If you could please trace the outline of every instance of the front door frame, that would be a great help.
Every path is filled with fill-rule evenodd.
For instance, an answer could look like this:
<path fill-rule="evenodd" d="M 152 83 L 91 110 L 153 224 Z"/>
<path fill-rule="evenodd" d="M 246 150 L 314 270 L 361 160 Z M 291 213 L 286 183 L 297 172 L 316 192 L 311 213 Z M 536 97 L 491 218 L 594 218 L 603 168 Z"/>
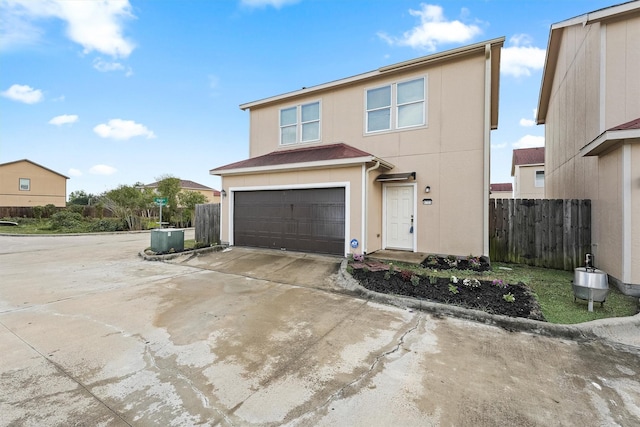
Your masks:
<path fill-rule="evenodd" d="M 387 189 L 390 187 L 412 187 L 413 203 L 413 223 L 412 244 L 412 248 L 401 249 L 404 250 L 415 252 L 417 251 L 417 229 L 418 225 L 417 216 L 417 183 L 413 182 L 403 182 L 401 183 L 383 183 L 383 190 L 382 213 L 382 227 L 383 231 L 382 236 L 382 245 L 383 249 L 387 249 L 387 239 L 388 235 L 387 230 Z M 388 248 L 390 249 L 394 249 L 398 250 L 398 248 Z"/>

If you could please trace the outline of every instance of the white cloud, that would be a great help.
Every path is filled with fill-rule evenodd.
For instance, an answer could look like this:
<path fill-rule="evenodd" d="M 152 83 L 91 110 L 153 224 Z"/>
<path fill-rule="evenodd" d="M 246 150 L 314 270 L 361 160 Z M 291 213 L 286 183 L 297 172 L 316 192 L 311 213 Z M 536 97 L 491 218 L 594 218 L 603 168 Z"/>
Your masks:
<path fill-rule="evenodd" d="M 535 121 L 531 119 L 529 119 L 521 118 L 519 122 L 520 125 L 524 127 L 531 127 L 535 125 Z"/>
<path fill-rule="evenodd" d="M 134 18 L 129 0 L 111 1 L 104 1 L 30 0 L 14 0 L 7 2 L 2 2 L 3 23 L 7 22 L 11 24 L 3 27 L 2 32 L 4 48 L 9 48 L 8 43 L 20 44 L 37 42 L 41 37 L 42 30 L 37 29 L 35 24 L 37 19 L 58 18 L 66 23 L 66 34 L 68 38 L 82 46 L 85 53 L 96 51 L 115 57 L 128 57 L 135 48 L 134 44 L 123 36 L 123 24 L 125 20 Z"/>
<path fill-rule="evenodd" d="M 526 76 L 531 76 L 531 72 L 537 70 L 541 70 L 544 65 L 546 53 L 545 49 L 538 48 L 531 45 L 531 39 L 528 35 L 522 34 L 511 36 L 509 40 L 511 46 L 503 48 L 501 54 L 501 73 L 515 77 Z"/>
<path fill-rule="evenodd" d="M 41 90 L 33 88 L 27 85 L 14 84 L 7 90 L 1 93 L 1 95 L 12 100 L 29 104 L 33 104 L 42 101 L 43 97 Z"/>
<path fill-rule="evenodd" d="M 501 149 L 506 147 L 507 145 L 507 143 L 503 143 L 499 144 L 491 144 L 491 148 L 494 149 Z"/>
<path fill-rule="evenodd" d="M 525 135 L 516 142 L 512 144 L 514 148 L 520 149 L 521 148 L 526 148 L 543 147 L 545 144 L 545 139 L 543 136 Z"/>
<path fill-rule="evenodd" d="M 104 138 L 110 138 L 118 140 L 127 140 L 133 137 L 140 136 L 145 136 L 148 140 L 156 137 L 154 133 L 145 126 L 130 120 L 112 119 L 106 124 L 100 124 L 94 127 L 94 132 Z"/>
<path fill-rule="evenodd" d="M 54 125 L 60 126 L 64 124 L 70 124 L 74 123 L 78 121 L 78 116 L 76 115 L 65 115 L 67 114 L 63 115 L 57 116 L 51 119 L 48 123 Z"/>
<path fill-rule="evenodd" d="M 111 175 L 117 172 L 117 171 L 118 170 L 113 167 L 107 165 L 103 165 L 99 164 L 100 165 L 95 165 L 90 168 L 89 171 L 91 174 L 100 175 Z"/>
<path fill-rule="evenodd" d="M 74 177 L 82 176 L 84 174 L 79 170 L 74 168 L 70 168 L 67 173 L 68 173 L 69 176 Z"/>
<path fill-rule="evenodd" d="M 459 20 L 447 20 L 444 16 L 442 7 L 437 5 L 432 5 L 421 3 L 421 10 L 416 10 L 410 9 L 409 12 L 412 16 L 419 17 L 420 23 L 415 27 L 410 30 L 403 33 L 402 37 L 394 37 L 390 36 L 385 33 L 378 33 L 378 36 L 391 45 L 409 46 L 413 48 L 418 48 L 425 49 L 429 51 L 435 51 L 439 44 L 464 43 L 471 40 L 482 32 L 481 28 L 476 25 L 463 23 Z M 462 9 L 461 15 L 465 17 L 470 13 L 467 9 Z"/>
<path fill-rule="evenodd" d="M 278 9 L 284 6 L 293 4 L 298 3 L 299 0 L 241 0 L 241 4 L 245 6 L 252 7 L 258 7 L 258 8 L 270 6 Z"/>

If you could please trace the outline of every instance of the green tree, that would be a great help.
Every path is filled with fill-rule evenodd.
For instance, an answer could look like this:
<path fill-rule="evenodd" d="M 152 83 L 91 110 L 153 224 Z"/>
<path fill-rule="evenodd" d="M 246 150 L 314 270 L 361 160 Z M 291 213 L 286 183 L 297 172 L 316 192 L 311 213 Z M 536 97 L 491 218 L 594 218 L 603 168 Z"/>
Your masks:
<path fill-rule="evenodd" d="M 86 193 L 85 191 L 81 190 L 70 192 L 69 196 L 69 200 L 66 205 L 90 205 L 92 200 L 96 198 L 96 196 L 90 193 Z"/>
<path fill-rule="evenodd" d="M 115 189 L 108 191 L 100 198 L 100 202 L 105 208 L 113 213 L 116 217 L 125 220 L 130 230 L 137 230 L 142 228 L 141 218 L 142 212 L 150 208 L 149 199 L 148 195 L 133 186 L 121 185 Z"/>
<path fill-rule="evenodd" d="M 195 208 L 196 204 L 203 204 L 207 202 L 207 197 L 201 193 L 194 191 L 183 191 L 178 194 L 178 202 L 182 208 L 181 215 L 183 223 L 188 222 L 193 223 L 195 219 Z"/>
<path fill-rule="evenodd" d="M 165 175 L 156 179 L 158 182 L 157 190 L 161 197 L 167 197 L 167 206 L 163 208 L 163 220 L 170 222 L 175 219 L 178 206 L 178 195 L 181 190 L 180 179 L 169 175 Z"/>

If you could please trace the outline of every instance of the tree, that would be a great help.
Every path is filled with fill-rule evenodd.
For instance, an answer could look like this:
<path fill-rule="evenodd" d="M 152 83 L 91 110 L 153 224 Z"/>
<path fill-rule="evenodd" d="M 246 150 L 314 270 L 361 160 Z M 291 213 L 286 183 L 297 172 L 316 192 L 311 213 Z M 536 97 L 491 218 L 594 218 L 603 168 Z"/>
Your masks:
<path fill-rule="evenodd" d="M 149 196 L 133 186 L 122 185 L 114 189 L 107 192 L 99 199 L 103 206 L 113 213 L 116 217 L 125 220 L 130 230 L 142 229 L 141 219 L 140 221 L 141 213 L 150 206 Z"/>
<path fill-rule="evenodd" d="M 185 218 L 193 224 L 195 215 L 195 208 L 196 204 L 203 204 L 207 202 L 207 197 L 201 193 L 194 191 L 183 191 L 178 194 L 178 201 L 183 210 L 181 214 L 184 223 Z"/>
<path fill-rule="evenodd" d="M 178 206 L 178 195 L 181 190 L 180 179 L 169 175 L 165 175 L 155 179 L 158 181 L 157 190 L 161 197 L 167 197 L 167 205 L 163 210 L 163 218 L 168 222 L 170 222 L 176 214 Z"/>
<path fill-rule="evenodd" d="M 96 196 L 90 193 L 88 194 L 82 190 L 78 190 L 70 193 L 69 196 L 69 200 L 66 205 L 89 205 L 92 199 L 96 199 Z"/>

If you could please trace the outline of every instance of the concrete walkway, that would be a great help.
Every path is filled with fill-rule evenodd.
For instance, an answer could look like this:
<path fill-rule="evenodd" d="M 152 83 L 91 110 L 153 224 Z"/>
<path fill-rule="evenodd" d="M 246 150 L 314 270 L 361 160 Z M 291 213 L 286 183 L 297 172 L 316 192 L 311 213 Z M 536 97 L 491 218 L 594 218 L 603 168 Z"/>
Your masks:
<path fill-rule="evenodd" d="M 341 259 L 235 248 L 215 254 L 185 255 L 166 262 L 147 262 L 136 255 L 148 244 L 148 233 L 100 236 L 0 237 L 0 425 L 102 425 L 107 426 L 188 425 L 403 426 L 446 425 L 467 426 L 640 425 L 640 359 L 638 349 L 589 338 L 575 340 L 507 330 L 482 323 L 374 301 L 338 284 Z"/>

